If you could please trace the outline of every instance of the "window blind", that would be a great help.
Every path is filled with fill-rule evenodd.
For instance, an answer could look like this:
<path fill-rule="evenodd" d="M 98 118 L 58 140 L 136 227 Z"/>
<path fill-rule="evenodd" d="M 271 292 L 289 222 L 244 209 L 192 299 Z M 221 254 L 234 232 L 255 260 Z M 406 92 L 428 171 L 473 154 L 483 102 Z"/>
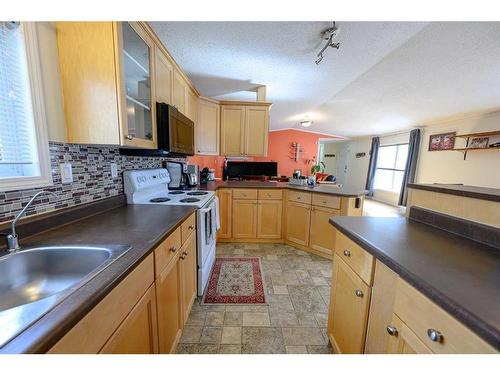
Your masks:
<path fill-rule="evenodd" d="M 40 172 L 38 165 L 35 135 L 33 108 L 31 97 L 30 80 L 22 25 L 6 22 L 0 22 L 0 179 L 7 178 L 38 176 Z"/>

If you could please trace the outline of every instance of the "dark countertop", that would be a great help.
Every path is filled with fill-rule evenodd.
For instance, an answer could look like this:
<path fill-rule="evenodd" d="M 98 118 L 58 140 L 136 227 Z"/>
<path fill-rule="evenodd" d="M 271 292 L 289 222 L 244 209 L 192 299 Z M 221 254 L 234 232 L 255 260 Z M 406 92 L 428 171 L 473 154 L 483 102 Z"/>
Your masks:
<path fill-rule="evenodd" d="M 331 217 L 330 223 L 398 274 L 409 283 L 496 348 L 500 350 L 500 250 L 424 224 L 404 218 L 358 217 Z"/>
<path fill-rule="evenodd" d="M 218 180 L 199 186 L 200 189 L 210 190 L 214 191 L 220 188 L 234 188 L 267 189 L 265 188 L 274 189 L 290 189 L 317 193 L 321 193 L 347 197 L 357 197 L 365 195 L 367 191 L 346 187 L 338 187 L 330 186 L 327 184 L 318 184 L 313 187 L 295 185 L 291 185 L 287 182 L 253 181 L 225 181 Z"/>
<path fill-rule="evenodd" d="M 412 183 L 407 185 L 408 187 L 414 189 L 424 190 L 466 197 L 474 198 L 500 202 L 500 189 L 483 187 L 475 186 L 470 186 L 459 184 L 420 184 Z"/>
<path fill-rule="evenodd" d="M 22 246 L 58 244 L 128 244 L 132 247 L 119 258 L 89 281 L 66 298 L 40 319 L 0 349 L 0 353 L 44 353 L 51 347 L 66 333 L 89 311 L 96 305 L 129 273 L 167 236 L 183 221 L 196 210 L 190 206 L 131 205 L 119 207 L 43 233 L 21 240 Z"/>

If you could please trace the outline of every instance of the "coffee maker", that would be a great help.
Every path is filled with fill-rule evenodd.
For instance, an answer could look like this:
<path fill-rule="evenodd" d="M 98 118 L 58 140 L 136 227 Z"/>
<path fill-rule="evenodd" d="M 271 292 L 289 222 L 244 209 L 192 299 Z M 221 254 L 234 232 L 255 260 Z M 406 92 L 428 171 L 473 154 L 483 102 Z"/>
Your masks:
<path fill-rule="evenodd" d="M 189 186 L 188 181 L 188 167 L 186 163 L 180 162 L 174 162 L 168 161 L 170 162 L 163 162 L 163 167 L 167 169 L 169 173 L 171 180 L 167 187 L 171 190 L 181 190 L 185 189 Z"/>
<path fill-rule="evenodd" d="M 187 182 L 190 187 L 192 187 L 197 186 L 199 178 L 199 169 L 198 165 L 187 165 L 187 172 L 188 170 L 187 177 Z"/>

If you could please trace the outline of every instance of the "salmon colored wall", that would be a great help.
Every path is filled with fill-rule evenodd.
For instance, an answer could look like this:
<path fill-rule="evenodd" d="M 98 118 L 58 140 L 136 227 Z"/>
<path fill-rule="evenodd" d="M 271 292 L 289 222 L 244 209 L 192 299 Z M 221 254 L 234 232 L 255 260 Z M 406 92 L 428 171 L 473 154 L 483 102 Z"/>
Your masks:
<path fill-rule="evenodd" d="M 278 162 L 278 174 L 291 177 L 295 169 L 300 169 L 302 175 L 309 175 L 312 163 L 308 164 L 308 160 L 317 158 L 318 144 L 319 138 L 334 138 L 334 137 L 303 131 L 289 129 L 285 130 L 269 132 L 268 157 L 258 157 L 248 158 L 248 161 L 274 161 Z M 224 157 L 220 156 L 210 156 L 196 155 L 188 158 L 188 163 L 193 164 L 199 164 L 200 170 L 204 167 L 213 168 L 216 172 L 216 177 L 222 177 L 222 170 L 224 162 Z M 298 162 L 291 159 L 291 144 L 294 142 L 299 142 L 303 151 Z"/>

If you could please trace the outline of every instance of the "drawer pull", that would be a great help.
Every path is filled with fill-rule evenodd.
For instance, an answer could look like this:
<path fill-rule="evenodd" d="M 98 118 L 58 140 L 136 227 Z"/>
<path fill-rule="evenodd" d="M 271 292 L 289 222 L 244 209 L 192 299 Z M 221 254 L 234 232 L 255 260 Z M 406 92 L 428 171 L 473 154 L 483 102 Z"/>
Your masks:
<path fill-rule="evenodd" d="M 188 254 L 185 250 L 182 254 L 182 256 L 180 256 L 180 259 L 184 260 Z"/>
<path fill-rule="evenodd" d="M 171 252 L 176 252 L 177 250 L 178 249 L 174 246 L 173 246 L 168 250 Z"/>
<path fill-rule="evenodd" d="M 188 228 L 189 230 L 193 230 L 194 228 L 194 226 L 193 225 L 189 225 Z"/>
<path fill-rule="evenodd" d="M 325 200 L 321 202 L 324 204 L 326 204 L 328 202 Z"/>
<path fill-rule="evenodd" d="M 434 329 L 428 329 L 427 332 L 427 334 L 430 340 L 434 342 L 442 342 L 443 340 L 443 335 L 438 331 Z"/>
<path fill-rule="evenodd" d="M 361 290 L 357 289 L 355 292 L 355 295 L 358 297 L 362 298 L 364 295 L 364 294 Z"/>
<path fill-rule="evenodd" d="M 398 335 L 398 331 L 396 327 L 389 325 L 386 328 L 386 329 L 389 335 L 397 337 Z"/>
<path fill-rule="evenodd" d="M 301 200 L 301 197 L 299 196 L 296 198 L 299 200 Z"/>
<path fill-rule="evenodd" d="M 349 250 L 344 250 L 343 253 L 344 256 L 349 257 L 350 257 L 351 254 Z"/>

